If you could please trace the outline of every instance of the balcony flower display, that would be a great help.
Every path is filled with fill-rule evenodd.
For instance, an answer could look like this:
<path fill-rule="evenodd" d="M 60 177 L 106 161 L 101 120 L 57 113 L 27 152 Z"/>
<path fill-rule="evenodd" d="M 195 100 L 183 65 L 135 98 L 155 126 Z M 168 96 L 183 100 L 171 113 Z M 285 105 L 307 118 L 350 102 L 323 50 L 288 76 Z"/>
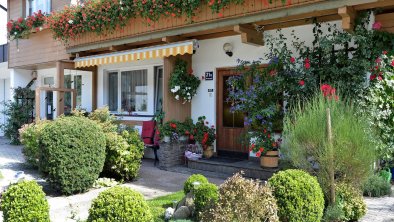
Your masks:
<path fill-rule="evenodd" d="M 187 102 L 191 102 L 193 96 L 197 94 L 197 89 L 201 82 L 198 77 L 194 76 L 192 70 L 187 71 L 187 62 L 179 59 L 176 62 L 174 70 L 170 77 L 169 81 L 169 85 L 171 93 L 173 93 L 175 99 L 183 101 L 183 104 Z"/>
<path fill-rule="evenodd" d="M 8 37 L 10 40 L 28 38 L 28 37 L 32 31 L 40 31 L 44 27 L 46 22 L 47 16 L 41 12 L 41 9 L 37 12 L 33 13 L 33 15 L 26 18 L 19 18 L 16 20 L 10 20 L 7 24 Z"/>

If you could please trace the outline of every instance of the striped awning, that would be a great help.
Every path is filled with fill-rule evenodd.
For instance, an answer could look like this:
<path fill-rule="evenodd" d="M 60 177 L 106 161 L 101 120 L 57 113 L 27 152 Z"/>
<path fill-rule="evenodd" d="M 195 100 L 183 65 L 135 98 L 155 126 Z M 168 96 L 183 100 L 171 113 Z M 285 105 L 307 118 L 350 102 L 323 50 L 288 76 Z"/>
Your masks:
<path fill-rule="evenodd" d="M 179 55 L 189 54 L 193 54 L 193 49 L 197 48 L 197 44 L 198 44 L 196 40 L 191 40 L 187 41 L 174 43 L 137 49 L 130 50 L 111 53 L 92 56 L 83 57 L 79 57 L 74 60 L 75 64 L 75 68 L 94 66 L 100 65 L 120 63 L 131 62 L 141 60 L 160 58 Z"/>

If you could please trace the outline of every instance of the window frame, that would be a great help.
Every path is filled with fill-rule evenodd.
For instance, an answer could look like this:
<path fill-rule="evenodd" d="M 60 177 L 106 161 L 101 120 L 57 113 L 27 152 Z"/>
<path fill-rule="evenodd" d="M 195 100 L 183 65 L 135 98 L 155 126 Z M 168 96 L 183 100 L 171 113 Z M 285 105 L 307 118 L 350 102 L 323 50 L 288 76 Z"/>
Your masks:
<path fill-rule="evenodd" d="M 40 1 L 40 0 L 25 0 L 24 2 L 25 6 L 25 10 L 24 11 L 25 15 L 24 17 L 32 16 L 34 12 L 37 12 L 38 10 L 37 11 L 33 11 L 33 9 L 30 4 L 31 2 L 36 1 Z M 50 14 L 52 10 L 52 0 L 41 0 L 43 1 L 45 1 L 47 6 L 46 5 L 46 9 L 49 11 L 45 11 L 41 10 L 43 14 Z"/>
<path fill-rule="evenodd" d="M 107 82 L 107 85 L 105 85 L 105 92 L 106 104 L 109 104 L 109 86 L 110 88 L 109 81 L 109 73 L 117 73 L 118 83 L 117 96 L 118 100 L 117 103 L 118 107 L 117 111 L 111 111 L 110 110 L 111 114 L 122 116 L 128 116 L 135 117 L 142 116 L 140 117 L 147 116 L 153 116 L 154 114 L 154 71 L 155 65 L 146 65 L 144 66 L 140 66 L 120 68 L 115 68 L 104 70 L 105 77 L 105 82 Z M 133 111 L 130 113 L 124 110 L 122 112 L 121 102 L 122 104 L 121 97 L 121 80 L 122 72 L 133 71 L 138 71 L 140 70 L 147 70 L 147 111 Z"/>

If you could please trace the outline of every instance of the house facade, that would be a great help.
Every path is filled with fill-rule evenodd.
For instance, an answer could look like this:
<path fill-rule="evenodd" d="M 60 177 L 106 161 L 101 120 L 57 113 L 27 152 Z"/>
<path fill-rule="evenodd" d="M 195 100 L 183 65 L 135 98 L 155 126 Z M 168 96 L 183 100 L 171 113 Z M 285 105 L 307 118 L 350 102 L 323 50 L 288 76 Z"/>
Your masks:
<path fill-rule="evenodd" d="M 18 79 L 19 86 L 24 86 L 36 77 L 35 83 L 32 87 L 36 90 L 36 118 L 51 119 L 76 107 L 90 111 L 106 105 L 116 116 L 127 124 L 140 126 L 142 121 L 149 120 L 159 111 L 165 111 L 165 120 L 183 120 L 188 117 L 196 119 L 200 116 L 206 116 L 208 122 L 217 128 L 216 152 L 220 155 L 235 154 L 249 157 L 247 148 L 240 145 L 237 137 L 244 131 L 243 117 L 229 112 L 230 107 L 226 102 L 226 91 L 225 82 L 232 74 L 238 60 L 257 60 L 269 51 L 263 40 L 265 35 L 274 34 L 275 29 L 282 28 L 284 34 L 289 36 L 292 30 L 311 45 L 313 37 L 312 30 L 313 19 L 334 23 L 346 30 L 351 30 L 357 11 L 380 8 L 382 13 L 373 19 L 381 21 L 385 30 L 394 31 L 393 13 L 387 12 L 394 7 L 394 2 L 389 0 L 295 0 L 284 3 L 280 0 L 274 0 L 272 4 L 266 4 L 262 1 L 254 0 L 245 0 L 244 5 L 230 5 L 219 14 L 212 13 L 208 5 L 203 5 L 193 18 L 192 23 L 183 17 L 162 17 L 153 25 L 149 25 L 140 18 L 131 18 L 121 32 L 98 36 L 94 33 L 84 33 L 80 37 L 65 44 L 52 38 L 51 30 L 47 29 L 33 33 L 28 38 L 10 42 L 9 57 L 9 64 L 11 79 Z M 183 103 L 175 99 L 169 89 L 168 81 L 178 57 L 187 61 L 195 76 L 200 78 L 201 82 L 196 95 L 190 103 Z M 66 5 L 72 4 L 70 0 L 8 0 L 8 19 L 15 19 L 26 16 L 37 10 L 48 12 L 61 9 Z M 255 26 L 261 27 L 262 31 L 256 31 Z"/>

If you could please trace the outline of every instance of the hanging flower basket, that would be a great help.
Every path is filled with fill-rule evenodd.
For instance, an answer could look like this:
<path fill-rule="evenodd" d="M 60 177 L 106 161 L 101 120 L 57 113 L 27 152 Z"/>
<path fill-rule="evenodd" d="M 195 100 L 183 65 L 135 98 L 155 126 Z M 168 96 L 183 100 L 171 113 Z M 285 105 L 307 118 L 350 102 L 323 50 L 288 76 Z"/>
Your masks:
<path fill-rule="evenodd" d="M 169 87 L 171 92 L 176 100 L 182 100 L 184 105 L 187 102 L 191 102 L 193 96 L 197 94 L 197 89 L 199 86 L 201 81 L 200 81 L 198 77 L 194 76 L 192 70 L 187 70 L 188 65 L 186 61 L 179 59 L 176 62 L 174 70 L 170 77 L 169 82 Z"/>

